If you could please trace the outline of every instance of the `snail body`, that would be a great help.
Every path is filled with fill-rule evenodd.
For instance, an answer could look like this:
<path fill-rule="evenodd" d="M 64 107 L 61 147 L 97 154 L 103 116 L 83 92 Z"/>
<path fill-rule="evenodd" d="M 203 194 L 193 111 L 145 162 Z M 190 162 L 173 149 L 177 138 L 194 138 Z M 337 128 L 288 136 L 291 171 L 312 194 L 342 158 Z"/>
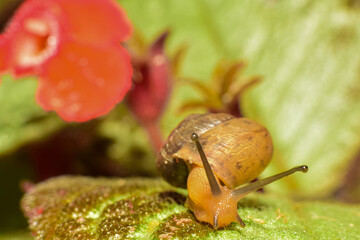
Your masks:
<path fill-rule="evenodd" d="M 246 226 L 237 213 L 237 202 L 247 194 L 258 189 L 271 182 L 297 171 L 307 171 L 307 166 L 301 166 L 271 177 L 250 184 L 244 187 L 235 189 L 239 186 L 254 179 L 266 168 L 272 157 L 273 145 L 271 137 L 267 129 L 254 121 L 246 118 L 236 118 L 227 114 L 210 114 L 193 114 L 184 119 L 170 134 L 166 142 L 160 151 L 157 158 L 157 167 L 163 178 L 171 184 L 177 187 L 187 188 L 188 192 L 187 205 L 194 213 L 198 220 L 210 223 L 214 228 L 226 226 L 233 222 L 237 222 L 244 226 Z"/>

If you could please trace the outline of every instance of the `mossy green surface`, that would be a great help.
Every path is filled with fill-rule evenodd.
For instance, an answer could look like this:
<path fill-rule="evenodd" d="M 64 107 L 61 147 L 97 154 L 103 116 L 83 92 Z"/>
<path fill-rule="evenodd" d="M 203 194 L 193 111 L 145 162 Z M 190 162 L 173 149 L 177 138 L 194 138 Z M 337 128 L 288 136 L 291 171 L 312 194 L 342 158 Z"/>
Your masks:
<path fill-rule="evenodd" d="M 253 194 L 245 198 L 238 203 L 238 212 L 246 224 L 246 228 L 241 228 L 237 223 L 215 230 L 208 224 L 198 222 L 193 215 L 184 205 L 186 196 L 181 194 L 162 180 L 158 179 L 112 179 L 65 176 L 48 180 L 35 186 L 24 197 L 22 201 L 22 208 L 29 221 L 30 228 L 37 240 L 58 239 L 179 239 L 350 239 L 360 239 L 360 206 L 314 201 L 295 201 L 269 194 Z"/>

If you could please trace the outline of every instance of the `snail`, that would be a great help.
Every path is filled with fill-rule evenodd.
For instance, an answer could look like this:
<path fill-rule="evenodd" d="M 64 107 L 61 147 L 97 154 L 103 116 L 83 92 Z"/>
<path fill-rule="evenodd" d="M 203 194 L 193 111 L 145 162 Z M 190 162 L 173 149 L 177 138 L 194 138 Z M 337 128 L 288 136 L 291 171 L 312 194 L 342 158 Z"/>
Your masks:
<path fill-rule="evenodd" d="M 306 165 L 299 166 L 278 174 L 249 184 L 239 188 L 237 187 L 254 179 L 263 171 L 270 161 L 273 151 L 273 145 L 271 137 L 267 129 L 254 121 L 246 118 L 236 118 L 230 115 L 221 113 L 215 114 L 194 114 L 187 117 L 171 132 L 167 140 L 157 155 L 157 168 L 161 175 L 167 182 L 176 187 L 187 188 L 188 192 L 186 204 L 194 214 L 197 220 L 209 223 L 215 228 L 226 226 L 233 222 L 238 222 L 243 228 L 245 224 L 238 214 L 237 207 L 237 202 L 248 194 L 259 189 L 272 182 L 298 171 L 307 172 L 308 168 Z"/>

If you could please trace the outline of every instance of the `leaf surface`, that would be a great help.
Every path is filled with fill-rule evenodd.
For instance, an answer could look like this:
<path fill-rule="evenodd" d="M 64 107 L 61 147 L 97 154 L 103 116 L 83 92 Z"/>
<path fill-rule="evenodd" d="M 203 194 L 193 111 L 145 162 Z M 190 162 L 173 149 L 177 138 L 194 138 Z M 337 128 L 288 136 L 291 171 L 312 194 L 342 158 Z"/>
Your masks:
<path fill-rule="evenodd" d="M 358 206 L 313 201 L 297 202 L 273 195 L 253 194 L 240 201 L 238 205 L 238 211 L 247 226 L 243 228 L 235 223 L 215 231 L 210 225 L 198 222 L 190 211 L 184 206 L 185 196 L 161 180 L 155 179 L 114 179 L 64 176 L 52 179 L 37 185 L 26 194 L 22 201 L 22 209 L 29 220 L 30 228 L 36 239 L 162 239 L 355 239 L 359 236 L 360 210 Z"/>

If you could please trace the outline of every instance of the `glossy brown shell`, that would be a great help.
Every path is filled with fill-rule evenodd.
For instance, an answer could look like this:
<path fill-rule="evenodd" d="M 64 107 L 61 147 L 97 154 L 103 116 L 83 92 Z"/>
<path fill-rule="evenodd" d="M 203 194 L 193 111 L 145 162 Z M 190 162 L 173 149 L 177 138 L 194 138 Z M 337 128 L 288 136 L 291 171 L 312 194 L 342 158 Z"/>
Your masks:
<path fill-rule="evenodd" d="M 157 168 L 159 173 L 166 181 L 174 186 L 179 187 L 186 188 L 187 179 L 188 175 L 188 167 L 186 163 L 181 159 L 177 159 L 173 158 L 173 154 L 177 152 L 186 144 L 191 141 L 191 134 L 195 132 L 200 135 L 203 133 L 227 120 L 235 118 L 227 114 L 193 114 L 186 117 L 169 135 L 164 145 L 157 155 Z"/>
<path fill-rule="evenodd" d="M 202 166 L 202 161 L 194 143 L 190 139 L 191 134 L 195 132 L 199 135 L 199 140 L 203 148 L 209 162 L 216 176 L 226 185 L 232 189 L 255 178 L 263 171 L 270 161 L 272 156 L 273 148 L 271 137 L 267 129 L 252 120 L 244 118 L 235 118 L 227 114 L 194 114 L 184 119 L 170 135 L 166 143 L 158 154 L 157 166 L 161 174 L 170 184 L 180 187 L 186 187 L 186 180 L 188 173 L 185 168 L 191 169 L 194 164 Z M 182 173 L 178 172 L 180 169 Z"/>

